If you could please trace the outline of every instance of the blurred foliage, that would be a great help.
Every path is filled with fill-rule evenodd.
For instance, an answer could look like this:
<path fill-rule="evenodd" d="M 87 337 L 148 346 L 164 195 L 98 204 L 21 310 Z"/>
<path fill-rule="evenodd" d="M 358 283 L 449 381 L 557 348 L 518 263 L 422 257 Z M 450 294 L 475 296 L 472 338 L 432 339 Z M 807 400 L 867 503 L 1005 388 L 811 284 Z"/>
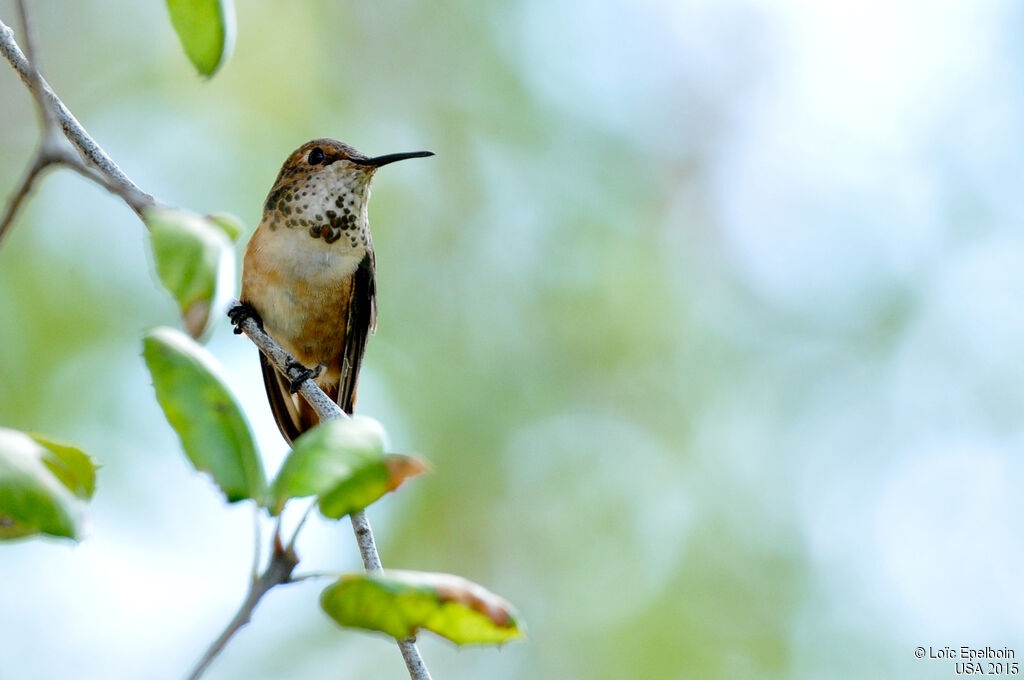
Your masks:
<path fill-rule="evenodd" d="M 95 491 L 96 466 L 88 455 L 69 442 L 59 441 L 37 433 L 30 433 L 29 437 L 37 444 L 42 446 L 46 451 L 42 453 L 41 461 L 54 476 L 74 495 L 83 500 L 89 500 Z"/>
<path fill-rule="evenodd" d="M 186 53 L 193 65 L 201 75 L 210 76 L 229 58 L 233 43 L 235 21 L 233 3 L 229 0 L 167 0 L 167 6 L 170 13 L 171 21 Z"/>
<path fill-rule="evenodd" d="M 0 541 L 42 534 L 78 540 L 81 536 L 84 519 L 83 501 L 90 498 L 94 489 L 96 467 L 87 454 L 65 442 L 58 442 L 40 435 L 31 435 L 6 428 L 0 428 Z"/>
<path fill-rule="evenodd" d="M 380 326 L 367 351 L 358 409 L 387 423 L 397 450 L 423 451 L 436 472 L 371 513 L 386 565 L 464 574 L 515 601 L 531 625 L 529 643 L 478 654 L 425 640 L 422 651 L 436 678 L 707 678 L 934 677 L 952 670 L 912 659 L 914 645 L 1019 640 L 1023 594 L 1014 567 L 1024 553 L 1019 462 L 1024 396 L 1024 239 L 1020 236 L 1023 119 L 1021 9 L 1016 3 L 565 2 L 303 3 L 288 8 L 262 0 L 240 6 L 237 50 L 214 80 L 195 79 L 160 4 L 104 0 L 36 8 L 45 73 L 93 135 L 146 191 L 201 214 L 228 209 L 254 225 L 282 159 L 306 139 L 332 135 L 373 154 L 423 147 L 439 153 L 432 161 L 381 170 L 369 208 L 377 254 Z M 77 178 L 56 172 L 47 178 L 0 253 L 0 424 L 68 437 L 103 455 L 93 538 L 72 552 L 0 550 L 6 673 L 16 677 L 146 677 L 187 667 L 236 604 L 247 561 L 248 515 L 214 519 L 209 486 L 189 475 L 152 396 L 136 347 L 144 328 L 174 322 L 176 309 L 149 274 L 143 228 L 125 207 Z M 211 671 L 210 678 L 301 678 L 342 667 L 354 677 L 403 678 L 394 645 L 347 636 L 307 616 L 314 593 L 296 585 L 295 595 L 262 603 L 252 624 Z M 14 74 L 0 68 L 0 186 L 11 187 L 37 139 L 30 99 Z M 211 341 L 269 450 L 280 443 L 262 401 L 255 350 L 221 326 Z M 323 529 L 298 546 L 311 562 L 358 561 L 349 537 Z M 61 639 L 65 654 L 41 654 L 39 640 Z"/>
<path fill-rule="evenodd" d="M 163 286 L 169 290 L 178 304 L 185 328 L 193 338 L 199 338 L 208 335 L 213 323 L 221 321 L 220 311 L 232 297 L 235 270 L 229 243 L 238 227 L 237 220 L 233 221 L 228 217 L 207 218 L 179 209 L 151 208 L 146 211 L 144 218 L 150 234 L 155 270 Z"/>

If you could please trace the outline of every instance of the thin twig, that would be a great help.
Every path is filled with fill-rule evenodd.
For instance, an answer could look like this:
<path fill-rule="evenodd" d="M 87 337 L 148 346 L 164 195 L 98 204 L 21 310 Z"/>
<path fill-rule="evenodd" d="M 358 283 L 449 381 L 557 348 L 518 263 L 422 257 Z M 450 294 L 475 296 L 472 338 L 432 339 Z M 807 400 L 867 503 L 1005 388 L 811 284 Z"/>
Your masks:
<path fill-rule="evenodd" d="M 247 596 L 236 614 L 220 635 L 211 645 L 190 674 L 187 680 L 197 680 L 220 653 L 231 638 L 250 621 L 256 606 L 262 597 L 275 586 L 292 582 L 291 575 L 299 560 L 293 552 L 282 550 L 275 550 L 267 567 L 262 575 L 251 583 Z"/>
<path fill-rule="evenodd" d="M 254 319 L 245 315 L 237 325 L 271 361 L 283 373 L 295 378 L 299 369 L 288 370 L 298 364 L 273 338 L 266 333 Z M 364 512 L 359 511 L 350 515 L 353 528 L 366 571 L 380 571 L 382 566 L 370 523 Z M 316 412 L 321 421 L 349 417 L 346 413 L 317 386 L 313 380 L 308 378 L 300 384 L 299 392 Z M 415 642 L 415 637 L 397 641 L 412 680 L 430 680 L 431 676 L 423 661 Z M 232 306 L 233 310 L 240 303 L 236 302 Z"/>
<path fill-rule="evenodd" d="M 138 204 L 134 203 L 137 198 L 130 189 L 105 176 L 98 170 L 86 164 L 77 157 L 69 152 L 63 155 L 55 162 L 77 173 L 83 177 L 105 189 L 110 193 L 122 199 L 141 218 L 145 210 L 158 205 L 158 202 L 150 197 L 149 201 Z"/>
<path fill-rule="evenodd" d="M 121 188 L 111 183 L 97 171 L 87 166 L 67 148 L 62 148 L 59 138 L 51 142 L 44 141 L 47 136 L 44 131 L 44 138 L 25 171 L 21 180 L 9 199 L 0 218 L 0 244 L 2 242 L 26 200 L 33 190 L 38 179 L 52 166 L 62 166 L 72 170 L 116 195 L 121 195 Z"/>
<path fill-rule="evenodd" d="M 52 132 L 54 128 L 50 114 L 43 100 L 39 94 L 40 90 L 38 85 L 40 77 L 35 52 L 29 16 L 23 0 L 17 0 L 16 7 L 23 41 L 25 45 L 26 60 L 29 64 L 29 89 L 33 99 L 43 134 L 43 138 L 33 157 L 28 164 L 21 180 L 9 199 L 0 222 L 0 244 L 8 231 L 25 200 L 31 192 L 37 180 L 52 163 L 48 155 L 54 144 Z"/>
<path fill-rule="evenodd" d="M 14 37 L 14 31 L 0 20 L 0 51 L 21 78 L 32 95 L 41 119 L 41 142 L 29 167 L 39 166 L 36 176 L 46 167 L 57 164 L 66 166 L 117 195 L 141 217 L 145 210 L 156 205 L 154 198 L 140 188 L 125 174 L 88 133 L 40 74 L 32 47 L 31 25 L 22 0 L 18 0 L 19 17 L 27 54 L 23 53 Z M 5 211 L 5 215 L 10 215 L 0 233 L 1 239 L 28 192 L 15 190 Z M 66 145 L 69 141 L 78 154 L 71 153 Z"/>
<path fill-rule="evenodd" d="M 123 186 L 127 194 L 133 197 L 129 204 L 139 212 L 143 209 L 153 204 L 153 197 L 142 190 L 127 176 L 88 133 L 53 90 L 43 77 L 39 77 L 38 82 L 43 98 L 53 112 L 57 122 L 67 138 L 76 148 L 88 164 L 97 169 L 115 183 Z M 31 90 L 34 70 L 14 39 L 12 30 L 0 20 L 0 50 L 25 83 Z"/>
<path fill-rule="evenodd" d="M 22 34 L 22 39 L 24 43 L 25 47 L 24 51 L 28 59 L 33 65 L 37 64 L 33 38 L 30 25 L 30 21 L 24 0 L 16 0 L 16 7 L 18 11 L 18 17 Z"/>
<path fill-rule="evenodd" d="M 293 576 L 288 583 L 296 583 L 307 580 L 326 578 L 331 578 L 336 579 L 341 575 L 336 572 L 309 572 Z"/>
<path fill-rule="evenodd" d="M 42 172 L 50 165 L 42 162 L 37 154 L 30 162 L 21 180 L 6 204 L 3 215 L 0 219 L 0 245 L 25 200 L 32 190 L 36 181 Z"/>
<path fill-rule="evenodd" d="M 31 23 L 24 0 L 17 0 L 16 4 L 21 30 L 21 38 L 24 45 L 24 54 L 29 66 L 29 79 L 27 83 L 32 94 L 44 133 L 56 126 L 54 114 L 48 105 L 44 97 L 38 55 L 36 51 Z"/>

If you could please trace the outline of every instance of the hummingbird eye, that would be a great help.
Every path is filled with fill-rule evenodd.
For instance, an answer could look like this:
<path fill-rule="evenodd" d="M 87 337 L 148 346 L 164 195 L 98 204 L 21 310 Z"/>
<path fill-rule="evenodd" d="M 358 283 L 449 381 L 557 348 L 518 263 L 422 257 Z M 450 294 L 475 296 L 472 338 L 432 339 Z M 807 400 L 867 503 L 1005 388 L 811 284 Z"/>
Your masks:
<path fill-rule="evenodd" d="M 320 147 L 316 147 L 311 150 L 308 156 L 307 160 L 310 165 L 315 165 L 319 164 L 323 162 L 325 157 L 323 151 Z"/>

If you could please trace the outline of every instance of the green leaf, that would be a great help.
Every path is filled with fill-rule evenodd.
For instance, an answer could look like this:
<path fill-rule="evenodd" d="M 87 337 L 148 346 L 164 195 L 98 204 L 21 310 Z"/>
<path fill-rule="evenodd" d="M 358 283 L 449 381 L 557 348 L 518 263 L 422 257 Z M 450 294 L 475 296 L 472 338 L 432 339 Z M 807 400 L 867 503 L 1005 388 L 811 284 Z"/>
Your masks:
<path fill-rule="evenodd" d="M 524 637 L 524 628 L 514 607 L 504 599 L 461 577 L 445 574 L 390 570 L 379 572 L 345 575 L 322 592 L 320 602 L 324 611 L 341 625 L 379 631 L 400 639 L 415 635 L 421 629 L 429 630 L 458 644 L 473 643 L 498 643 Z"/>
<path fill-rule="evenodd" d="M 384 453 L 384 430 L 378 422 L 370 418 L 355 417 L 330 420 L 318 425 L 298 438 L 273 483 L 271 509 L 274 514 L 279 514 L 288 499 L 317 495 L 321 512 L 324 516 L 336 519 L 367 507 L 386 493 L 395 489 L 407 478 L 426 470 L 425 462 L 415 457 Z"/>
<path fill-rule="evenodd" d="M 236 241 L 246 230 L 245 226 L 241 220 L 236 216 L 230 213 L 224 212 L 211 214 L 206 216 L 209 221 L 220 228 L 228 237 L 232 241 Z"/>
<path fill-rule="evenodd" d="M 7 540 L 41 533 L 78 540 L 84 515 L 84 503 L 82 499 L 91 495 L 94 485 L 95 466 L 83 452 L 69 445 L 55 443 L 43 437 L 0 427 L 0 540 Z"/>
<path fill-rule="evenodd" d="M 226 306 L 234 281 L 234 260 L 230 242 L 222 228 L 208 219 L 184 210 L 156 208 L 146 211 L 144 218 L 149 227 L 156 271 L 161 282 L 172 294 L 179 306 L 186 329 L 195 338 L 201 337 L 212 327 L 210 311 Z"/>
<path fill-rule="evenodd" d="M 221 377 L 217 362 L 207 351 L 182 333 L 170 328 L 157 328 L 145 336 L 143 354 L 152 377 L 156 395 L 168 421 L 178 434 L 186 454 L 196 468 L 210 473 L 230 502 L 246 499 L 255 499 L 262 504 L 266 496 L 265 476 L 249 424 L 239 405 Z"/>
<path fill-rule="evenodd" d="M 226 62 L 233 48 L 235 25 L 233 4 L 228 0 L 167 0 L 171 21 L 186 54 L 199 73 L 204 76 L 212 76 L 221 65 Z"/>
<path fill-rule="evenodd" d="M 42 461 L 55 477 L 60 481 L 77 497 L 86 500 L 91 498 L 95 490 L 95 474 L 97 468 L 88 455 L 68 442 L 57 440 L 38 433 L 29 433 L 30 438 L 47 449 Z"/>

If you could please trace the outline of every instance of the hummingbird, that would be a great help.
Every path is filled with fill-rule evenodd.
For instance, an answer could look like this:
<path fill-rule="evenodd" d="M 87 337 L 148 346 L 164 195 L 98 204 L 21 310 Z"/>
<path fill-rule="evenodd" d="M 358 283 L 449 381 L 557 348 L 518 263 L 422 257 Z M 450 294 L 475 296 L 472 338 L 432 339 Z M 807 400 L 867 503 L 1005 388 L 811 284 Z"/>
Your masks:
<path fill-rule="evenodd" d="M 429 150 L 368 157 L 341 141 L 323 138 L 307 142 L 291 153 L 284 163 L 264 203 L 263 215 L 244 252 L 240 305 L 232 309 L 231 320 L 237 327 L 244 317 L 254 318 L 300 365 L 287 367 L 300 377 L 293 379 L 279 372 L 261 352 L 260 359 L 266 393 L 279 430 L 289 444 L 320 421 L 313 409 L 296 391 L 306 379 L 312 379 L 347 413 L 352 414 L 356 399 L 358 376 L 368 336 L 376 331 L 377 310 L 375 272 L 375 256 L 368 220 L 370 186 L 377 168 L 397 161 L 434 155 Z"/>

